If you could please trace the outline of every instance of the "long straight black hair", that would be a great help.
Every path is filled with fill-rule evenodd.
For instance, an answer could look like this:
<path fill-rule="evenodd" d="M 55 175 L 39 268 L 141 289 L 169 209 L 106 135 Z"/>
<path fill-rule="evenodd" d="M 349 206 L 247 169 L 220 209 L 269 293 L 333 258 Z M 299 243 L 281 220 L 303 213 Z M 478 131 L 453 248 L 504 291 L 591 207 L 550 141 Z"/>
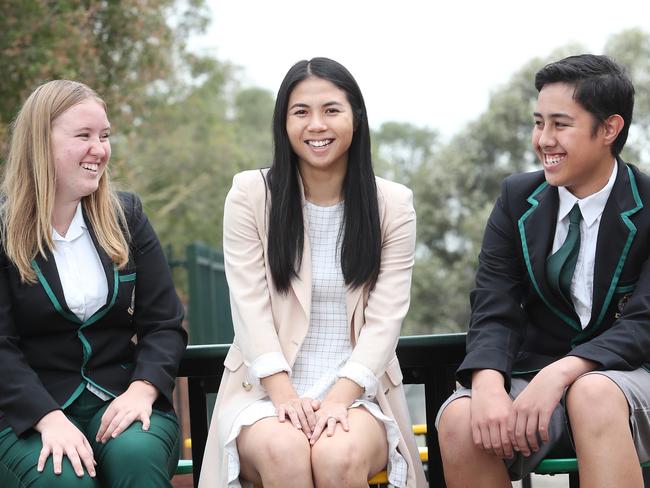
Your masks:
<path fill-rule="evenodd" d="M 268 258 L 275 287 L 286 294 L 292 279 L 296 277 L 301 266 L 304 241 L 304 226 L 302 202 L 299 184 L 298 159 L 291 146 L 286 129 L 286 123 L 289 97 L 296 85 L 307 78 L 313 77 L 327 80 L 345 92 L 353 111 L 354 123 L 354 133 L 348 152 L 347 171 L 343 182 L 344 218 L 341 251 L 341 267 L 346 285 L 356 288 L 367 283 L 371 290 L 375 284 L 379 273 L 381 256 L 380 226 L 376 184 L 371 158 L 370 132 L 365 104 L 358 84 L 346 68 L 334 60 L 320 57 L 301 61 L 291 67 L 282 82 L 277 95 L 273 118 L 274 157 L 267 177 L 270 194 L 270 207 L 268 233 Z"/>

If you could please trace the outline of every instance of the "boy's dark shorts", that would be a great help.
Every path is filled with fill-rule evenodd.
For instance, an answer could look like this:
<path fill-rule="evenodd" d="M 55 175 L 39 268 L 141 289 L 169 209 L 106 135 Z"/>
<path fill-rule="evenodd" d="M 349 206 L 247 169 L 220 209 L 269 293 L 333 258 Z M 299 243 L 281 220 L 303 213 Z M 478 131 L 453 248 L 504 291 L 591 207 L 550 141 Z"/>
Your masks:
<path fill-rule="evenodd" d="M 650 374 L 644 367 L 631 371 L 608 370 L 604 371 L 594 371 L 586 374 L 600 374 L 608 377 L 619 387 L 626 397 L 630 411 L 629 422 L 640 463 L 650 461 Z M 518 480 L 531 473 L 538 464 L 546 457 L 575 457 L 569 426 L 565 409 L 565 396 L 552 414 L 549 429 L 549 442 L 541 444 L 539 451 L 528 457 L 518 454 L 511 460 L 504 460 L 508 468 L 509 475 L 512 480 Z M 471 397 L 471 389 L 460 387 L 444 402 L 439 411 L 435 423 L 437 428 L 443 411 L 452 401 L 464 397 Z M 521 393 L 531 380 L 532 376 L 524 377 L 512 377 L 510 397 L 514 399 Z"/>

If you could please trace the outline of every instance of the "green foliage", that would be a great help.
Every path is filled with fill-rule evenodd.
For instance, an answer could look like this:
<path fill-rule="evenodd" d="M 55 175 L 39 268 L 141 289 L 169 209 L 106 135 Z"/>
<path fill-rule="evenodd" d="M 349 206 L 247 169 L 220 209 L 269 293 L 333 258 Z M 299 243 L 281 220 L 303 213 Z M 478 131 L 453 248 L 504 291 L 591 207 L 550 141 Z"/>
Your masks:
<path fill-rule="evenodd" d="M 215 247 L 221 248 L 223 204 L 234 174 L 244 169 L 268 166 L 271 147 L 270 123 L 273 100 L 271 93 L 259 89 L 241 90 L 234 84 L 232 68 L 215 62 L 201 84 L 194 87 L 182 98 L 157 105 L 146 122 L 115 145 L 119 152 L 118 159 L 124 161 L 120 167 L 120 179 L 125 186 L 142 194 L 148 215 L 153 222 L 162 242 L 171 244 L 178 254 L 183 252 L 187 244 L 196 240 L 201 240 Z"/>
<path fill-rule="evenodd" d="M 6 143 L 7 127 L 28 94 L 38 85 L 48 80 L 60 78 L 83 81 L 99 92 L 109 106 L 111 119 L 119 132 L 128 132 L 149 115 L 153 94 L 172 93 L 178 84 L 177 77 L 192 60 L 185 50 L 185 40 L 190 33 L 205 28 L 208 21 L 203 0 L 180 2 L 173 0 L 118 0 L 114 1 L 82 0 L 4 0 L 0 17 L 0 47 L 3 77 L 0 83 L 0 140 Z M 176 18 L 176 27 L 171 27 L 168 20 Z M 0 146 L 0 160 L 5 153 L 6 147 Z M 180 13 L 174 13 L 179 7 L 185 7 Z"/>
<path fill-rule="evenodd" d="M 70 78 L 86 82 L 105 98 L 114 130 L 111 172 L 121 186 L 139 193 L 163 243 L 172 247 L 176 258 L 182 258 L 186 245 L 196 239 L 221 248 L 223 202 L 235 172 L 269 165 L 272 157 L 271 120 L 274 102 L 272 94 L 260 88 L 241 88 L 238 69 L 214 59 L 196 56 L 185 50 L 189 34 L 203 30 L 209 22 L 205 0 L 4 0 L 0 20 L 0 44 L 3 76 L 0 80 L 0 161 L 4 154 L 8 125 L 28 93 L 39 84 L 52 78 Z M 417 249 L 412 291 L 412 305 L 403 333 L 426 333 L 466 329 L 469 317 L 469 300 L 484 226 L 506 174 L 533 169 L 538 165 L 530 148 L 531 112 L 537 95 L 533 85 L 534 73 L 547 62 L 585 50 L 577 44 L 556 51 L 544 59 L 532 59 L 492 94 L 487 109 L 446 142 L 434 129 L 389 121 L 373 134 L 373 152 L 377 174 L 403 183 L 413 189 L 418 217 Z M 604 51 L 627 66 L 637 89 L 634 125 L 623 158 L 650 166 L 650 34 L 634 28 L 611 37 Z M 181 289 L 185 278 L 179 273 Z"/>
<path fill-rule="evenodd" d="M 635 106 L 632 126 L 627 144 L 622 154 L 623 158 L 631 162 L 635 162 L 647 171 L 650 167 L 650 35 L 639 29 L 630 29 L 613 36 L 609 40 L 605 49 L 605 53 L 625 65 L 635 85 Z"/>
<path fill-rule="evenodd" d="M 83 81 L 96 90 L 107 102 L 112 128 L 113 155 L 110 170 L 119 187 L 139 193 L 161 240 L 177 259 L 182 259 L 188 243 L 199 239 L 220 248 L 223 204 L 234 173 L 247 168 L 267 166 L 271 153 L 270 129 L 273 98 L 269 92 L 256 88 L 242 89 L 237 83 L 237 69 L 211 58 L 200 57 L 186 51 L 186 42 L 191 34 L 204 30 L 209 19 L 205 0 L 4 0 L 0 20 L 0 47 L 2 51 L 3 77 L 0 81 L 0 140 L 5 141 L 9 124 L 27 95 L 42 82 L 59 77 Z M 185 276 L 177 272 L 180 285 L 184 288 Z M 0 160 L 7 147 L 0 146 Z"/>
<path fill-rule="evenodd" d="M 514 74 L 506 84 L 493 92 L 486 110 L 443 145 L 434 137 L 421 144 L 421 129 L 404 124 L 385 124 L 374 136 L 378 173 L 383 172 L 413 188 L 418 216 L 418 245 L 413 279 L 411 308 L 402 333 L 427 333 L 465 330 L 469 322 L 469 293 L 472 288 L 484 226 L 500 190 L 501 181 L 511 173 L 536 169 L 537 162 L 530 145 L 533 107 L 537 96 L 533 83 L 535 72 L 548 62 L 586 51 L 580 45 L 571 45 L 554 52 L 545 59 L 533 59 Z M 650 35 L 639 30 L 629 30 L 612 37 L 607 44 L 605 52 L 627 66 L 637 91 L 634 125 L 623 158 L 643 165 L 649 163 L 650 89 Z M 392 167 L 386 160 L 392 158 Z"/>
<path fill-rule="evenodd" d="M 423 164 L 430 160 L 438 145 L 439 134 L 435 130 L 424 127 L 418 127 L 408 123 L 385 122 L 373 136 L 373 152 L 375 157 L 373 162 L 376 174 L 391 180 L 398 181 L 410 186 L 411 180 Z"/>

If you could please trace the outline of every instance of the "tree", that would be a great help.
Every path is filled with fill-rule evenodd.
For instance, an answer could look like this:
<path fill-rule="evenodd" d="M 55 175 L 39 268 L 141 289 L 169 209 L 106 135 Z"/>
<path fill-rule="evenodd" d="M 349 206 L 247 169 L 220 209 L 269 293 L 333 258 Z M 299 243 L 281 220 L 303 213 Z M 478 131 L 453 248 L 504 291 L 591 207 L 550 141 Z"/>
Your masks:
<path fill-rule="evenodd" d="M 256 88 L 241 89 L 237 80 L 239 73 L 235 67 L 210 58 L 193 55 L 186 50 L 186 41 L 191 33 L 203 31 L 209 18 L 204 0 L 5 0 L 0 19 L 0 43 L 4 76 L 0 83 L 0 137 L 6 136 L 8 124 L 29 92 L 42 82 L 56 78 L 68 78 L 86 82 L 106 100 L 112 127 L 113 156 L 109 170 L 119 187 L 139 193 L 163 243 L 174 248 L 176 255 L 183 253 L 186 244 L 198 239 L 220 248 L 223 203 L 234 173 L 241 169 L 268 166 L 271 156 L 271 116 L 274 98 L 267 91 Z M 184 276 L 178 274 L 179 284 L 183 287 Z M 0 159 L 5 151 L 0 146 Z"/>
<path fill-rule="evenodd" d="M 633 118 L 633 125 L 630 131 L 629 140 L 622 155 L 624 159 L 638 164 L 646 170 L 650 167 L 650 35 L 640 29 L 630 29 L 613 36 L 609 40 L 605 48 L 605 54 L 609 55 L 626 66 L 635 86 L 635 106 Z"/>
<path fill-rule="evenodd" d="M 571 45 L 556 51 L 546 58 L 532 60 L 515 73 L 505 85 L 497 89 L 490 98 L 487 110 L 468 124 L 446 144 L 438 145 L 426 159 L 418 163 L 417 170 L 401 181 L 409 184 L 414 191 L 418 218 L 418 240 L 412 290 L 412 306 L 405 325 L 405 333 L 445 332 L 466 329 L 469 322 L 469 293 L 473 285 L 484 225 L 500 190 L 500 183 L 508 174 L 537 168 L 537 161 L 530 147 L 533 108 L 537 95 L 533 82 L 535 72 L 547 63 L 569 55 L 586 52 L 580 45 Z M 637 91 L 634 121 L 629 142 L 623 154 L 624 159 L 644 165 L 650 163 L 648 140 L 650 124 L 650 35 L 635 28 L 610 38 L 604 51 L 627 66 Z"/>
<path fill-rule="evenodd" d="M 392 180 L 399 181 L 409 186 L 412 178 L 424 163 L 430 160 L 436 150 L 439 143 L 439 136 L 436 130 L 424 127 L 418 127 L 408 123 L 386 122 L 372 135 L 375 172 L 379 175 Z"/>
<path fill-rule="evenodd" d="M 117 1 L 97 0 L 4 0 L 0 20 L 0 45 L 3 77 L 0 83 L 0 139 L 6 143 L 7 127 L 25 98 L 36 86 L 51 79 L 64 78 L 82 81 L 98 91 L 110 107 L 110 117 L 124 131 L 130 130 L 146 119 L 151 108 L 152 94 L 173 95 L 176 84 L 173 80 L 195 59 L 186 53 L 185 42 L 190 32 L 202 30 L 207 24 L 208 18 L 204 0 L 177 1 L 173 0 L 121 0 Z M 172 14 L 177 7 L 184 7 L 179 14 Z M 0 147 L 0 159 L 5 153 L 6 147 Z M 177 25 L 171 26 L 167 19 L 175 19 Z"/>
<path fill-rule="evenodd" d="M 155 105 L 147 121 L 115 143 L 116 157 L 119 162 L 119 179 L 126 182 L 126 186 L 142 195 L 145 208 L 157 231 L 162 242 L 172 246 L 177 254 L 183 252 L 187 244 L 199 239 L 214 247 L 221 248 L 223 205 L 234 174 L 241 170 L 268 166 L 272 152 L 270 124 L 274 97 L 269 92 L 259 89 L 240 89 L 235 78 L 236 70 L 231 66 L 212 61 L 211 66 L 203 66 L 203 81 L 189 89 L 185 96 Z"/>

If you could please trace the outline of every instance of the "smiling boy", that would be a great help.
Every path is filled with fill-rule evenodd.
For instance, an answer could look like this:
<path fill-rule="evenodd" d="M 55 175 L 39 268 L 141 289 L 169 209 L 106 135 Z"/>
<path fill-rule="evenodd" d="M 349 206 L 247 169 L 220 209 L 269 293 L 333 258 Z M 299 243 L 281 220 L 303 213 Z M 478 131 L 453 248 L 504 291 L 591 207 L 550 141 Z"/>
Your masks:
<path fill-rule="evenodd" d="M 476 277 L 476 286 L 470 295 L 472 310 L 466 356 L 456 375 L 462 385 L 442 407 L 437 420 L 447 487 L 503 487 L 531 472 L 547 454 L 577 456 L 582 487 L 643 487 L 639 462 L 650 460 L 650 374 L 643 366 L 650 362 L 650 178 L 620 159 L 632 118 L 635 91 L 624 69 L 606 56 L 582 55 L 569 57 L 543 67 L 534 80 L 539 94 L 533 117 L 532 144 L 544 170 L 508 177 L 487 224 Z"/>

